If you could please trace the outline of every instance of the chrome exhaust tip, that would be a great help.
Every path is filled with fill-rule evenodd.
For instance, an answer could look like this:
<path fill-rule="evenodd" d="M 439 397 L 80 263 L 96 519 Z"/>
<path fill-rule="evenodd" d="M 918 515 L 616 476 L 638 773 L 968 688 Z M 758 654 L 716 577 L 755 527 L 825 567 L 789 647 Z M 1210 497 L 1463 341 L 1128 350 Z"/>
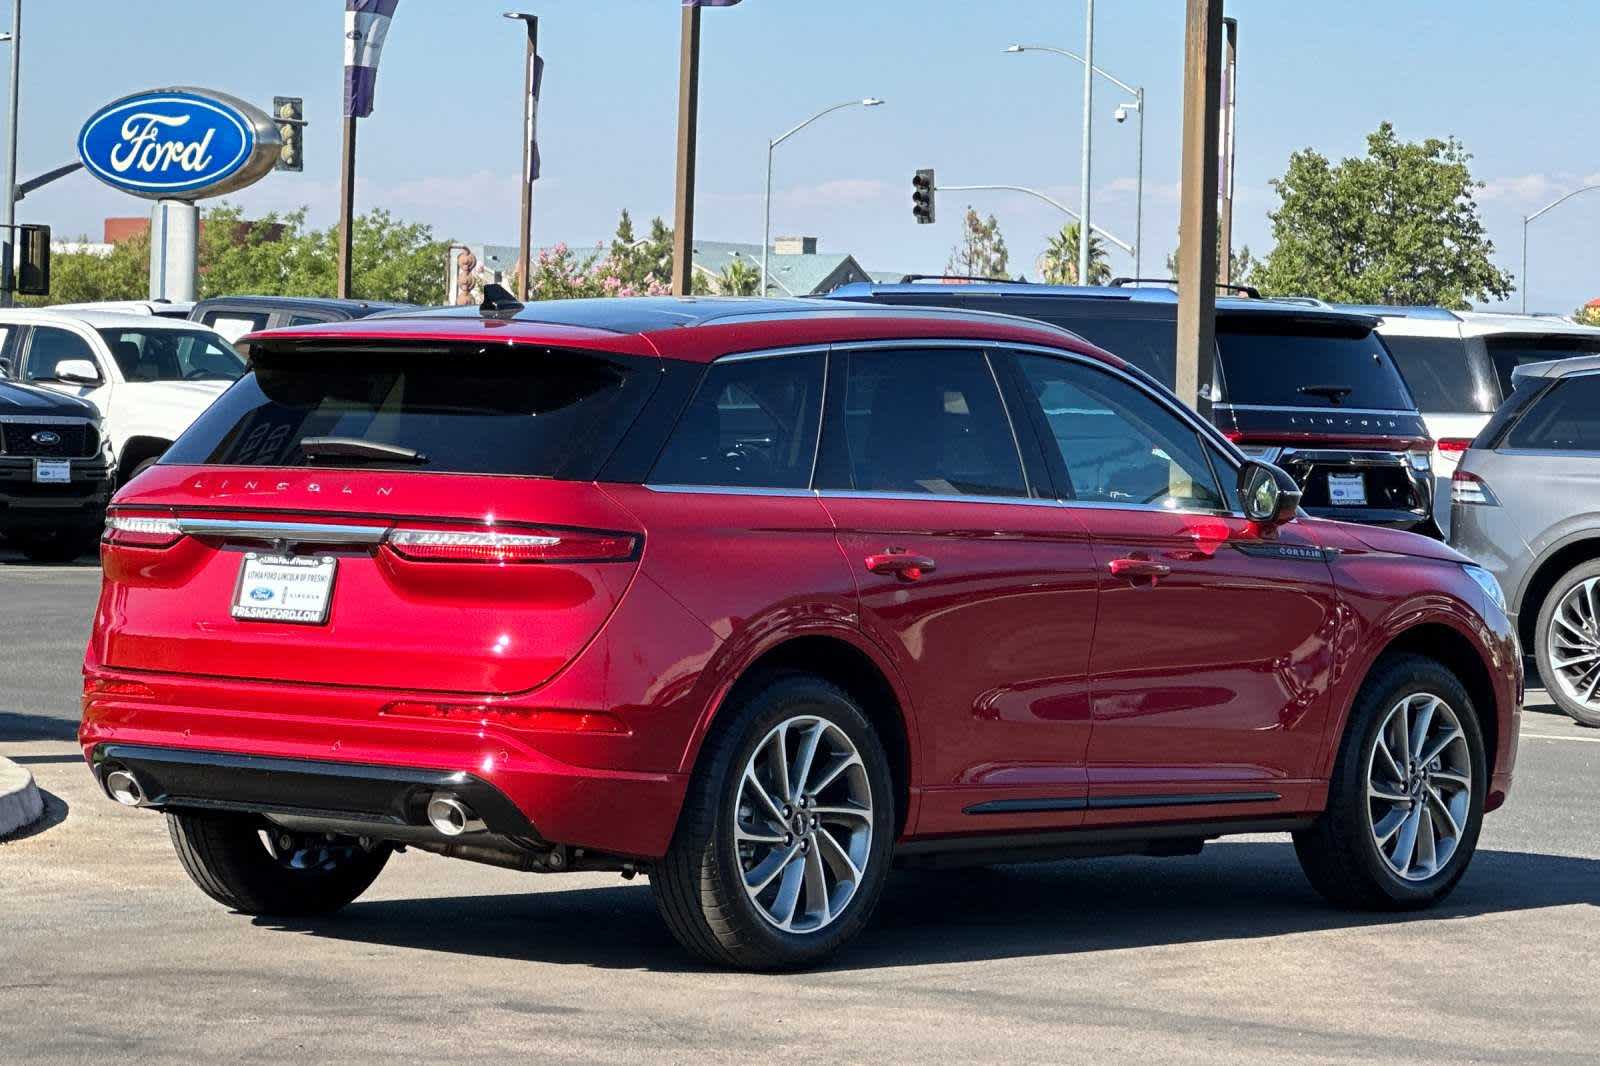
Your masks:
<path fill-rule="evenodd" d="M 146 799 L 145 792 L 136 777 L 129 770 L 118 768 L 108 772 L 104 779 L 104 788 L 111 798 L 123 805 L 136 807 L 144 804 Z"/>
<path fill-rule="evenodd" d="M 432 794 L 427 806 L 427 819 L 436 831 L 447 837 L 452 837 L 484 831 L 486 826 L 473 810 L 454 796 L 447 793 L 440 792 Z"/>

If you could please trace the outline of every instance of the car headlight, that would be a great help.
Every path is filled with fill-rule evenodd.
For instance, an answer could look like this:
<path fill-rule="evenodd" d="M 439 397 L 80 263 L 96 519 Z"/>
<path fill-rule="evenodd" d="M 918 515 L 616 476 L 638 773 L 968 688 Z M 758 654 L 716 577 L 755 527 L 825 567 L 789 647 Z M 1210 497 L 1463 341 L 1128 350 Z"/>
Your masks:
<path fill-rule="evenodd" d="M 1480 566 L 1468 564 L 1463 567 L 1466 574 L 1480 586 L 1502 613 L 1506 612 L 1507 604 L 1504 593 L 1496 577 L 1490 572 Z"/>

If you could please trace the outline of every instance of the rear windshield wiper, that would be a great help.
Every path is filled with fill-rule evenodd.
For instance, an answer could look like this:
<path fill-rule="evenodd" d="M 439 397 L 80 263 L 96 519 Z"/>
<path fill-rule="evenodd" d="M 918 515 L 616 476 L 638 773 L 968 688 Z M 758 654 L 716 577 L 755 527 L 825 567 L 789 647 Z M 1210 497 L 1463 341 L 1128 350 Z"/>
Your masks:
<path fill-rule="evenodd" d="M 1300 387 L 1296 390 L 1299 394 L 1318 396 L 1326 399 L 1335 406 L 1339 404 L 1354 391 L 1352 387 L 1337 385 L 1309 385 Z"/>
<path fill-rule="evenodd" d="M 328 458 L 414 464 L 425 464 L 430 460 L 417 450 L 402 446 L 347 437 L 323 436 L 303 438 L 298 444 L 302 452 L 308 459 Z"/>

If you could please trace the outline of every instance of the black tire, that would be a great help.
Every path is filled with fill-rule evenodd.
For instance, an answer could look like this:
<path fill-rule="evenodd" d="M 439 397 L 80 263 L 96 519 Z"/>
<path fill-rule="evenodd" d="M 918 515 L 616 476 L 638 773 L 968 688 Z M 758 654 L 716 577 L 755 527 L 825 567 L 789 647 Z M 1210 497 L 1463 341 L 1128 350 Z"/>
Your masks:
<path fill-rule="evenodd" d="M 1319 893 L 1338 906 L 1391 911 L 1424 908 L 1440 901 L 1451 892 L 1468 866 L 1477 842 L 1483 814 L 1487 769 L 1477 710 L 1460 680 L 1439 662 L 1409 653 L 1380 658 L 1357 696 L 1330 782 L 1328 805 L 1312 827 L 1294 834 L 1295 850 L 1305 874 Z M 1467 814 L 1453 856 L 1425 880 L 1408 880 L 1393 872 L 1373 837 L 1366 770 L 1387 713 L 1406 697 L 1420 692 L 1439 696 L 1456 712 L 1470 757 L 1471 776 Z"/>
<path fill-rule="evenodd" d="M 694 773 L 668 854 L 649 873 L 658 911 L 677 940 L 690 951 L 715 965 L 754 970 L 794 969 L 820 963 L 862 930 L 880 898 L 889 867 L 896 826 L 895 793 L 887 757 L 875 730 L 853 700 L 838 687 L 809 675 L 781 674 L 754 686 L 723 711 Z M 871 836 L 864 873 L 848 902 L 831 922 L 812 932 L 797 933 L 781 930 L 764 916 L 745 891 L 743 866 L 733 834 L 743 772 L 762 740 L 778 725 L 800 714 L 824 719 L 844 732 L 861 758 L 872 803 Z"/>
<path fill-rule="evenodd" d="M 1588 727 L 1600 727 L 1600 707 L 1589 706 L 1573 698 L 1561 689 L 1553 664 L 1550 631 L 1556 610 L 1564 599 L 1576 585 L 1600 576 L 1600 560 L 1593 560 L 1576 566 L 1560 577 L 1544 599 L 1535 624 L 1535 657 L 1539 675 L 1548 694 L 1561 710 L 1578 722 Z"/>
<path fill-rule="evenodd" d="M 252 915 L 305 916 L 333 913 L 359 897 L 374 881 L 392 853 L 387 843 L 367 849 L 351 838 L 329 838 L 315 834 L 288 834 L 260 817 L 192 812 L 167 813 L 169 834 L 184 870 L 205 894 L 233 910 Z M 312 864 L 300 869 L 276 858 L 261 838 L 263 831 L 290 839 L 295 846 L 308 845 Z"/>

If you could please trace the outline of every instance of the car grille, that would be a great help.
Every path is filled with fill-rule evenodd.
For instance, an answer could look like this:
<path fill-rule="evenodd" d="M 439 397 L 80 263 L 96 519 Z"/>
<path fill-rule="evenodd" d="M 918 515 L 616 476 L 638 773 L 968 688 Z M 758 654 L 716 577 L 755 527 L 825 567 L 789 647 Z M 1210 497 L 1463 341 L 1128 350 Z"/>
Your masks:
<path fill-rule="evenodd" d="M 82 458 L 93 457 L 99 449 L 100 441 L 98 430 L 89 422 L 39 422 L 19 420 L 0 422 L 0 455 L 41 458 Z"/>

